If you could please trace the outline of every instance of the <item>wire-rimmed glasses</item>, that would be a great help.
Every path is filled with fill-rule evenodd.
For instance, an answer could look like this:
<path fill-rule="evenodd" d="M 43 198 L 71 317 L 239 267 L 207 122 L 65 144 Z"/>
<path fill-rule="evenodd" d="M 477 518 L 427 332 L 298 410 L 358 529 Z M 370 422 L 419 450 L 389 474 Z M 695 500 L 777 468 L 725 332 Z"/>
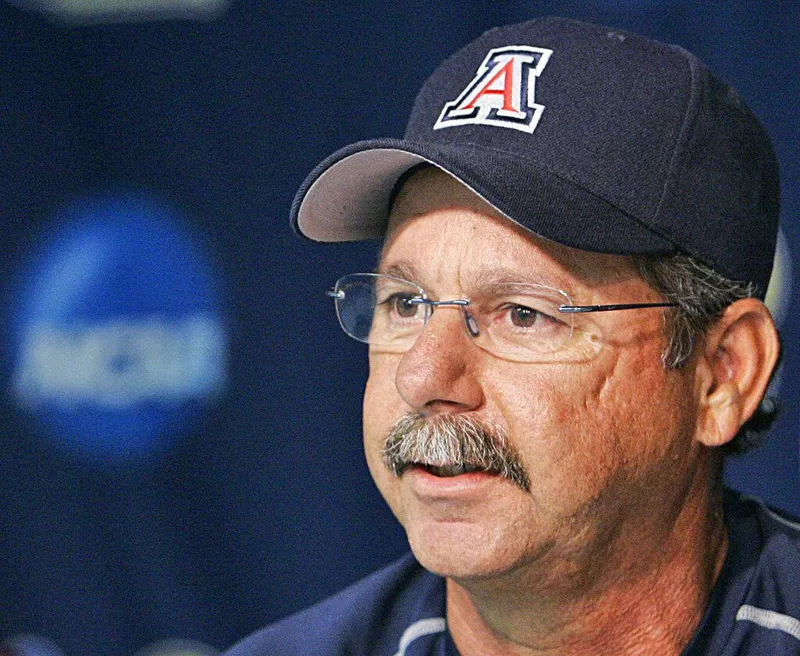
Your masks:
<path fill-rule="evenodd" d="M 650 303 L 599 305 L 573 305 L 567 292 L 545 285 L 523 282 L 496 282 L 479 296 L 448 300 L 432 300 L 421 286 L 409 281 L 389 274 L 358 273 L 342 276 L 326 294 L 334 299 L 339 323 L 346 334 L 359 341 L 388 350 L 402 352 L 412 347 L 436 308 L 451 306 L 461 310 L 465 329 L 478 346 L 495 355 L 521 362 L 540 361 L 559 352 L 573 337 L 576 314 L 654 307 L 671 307 L 674 303 Z"/>

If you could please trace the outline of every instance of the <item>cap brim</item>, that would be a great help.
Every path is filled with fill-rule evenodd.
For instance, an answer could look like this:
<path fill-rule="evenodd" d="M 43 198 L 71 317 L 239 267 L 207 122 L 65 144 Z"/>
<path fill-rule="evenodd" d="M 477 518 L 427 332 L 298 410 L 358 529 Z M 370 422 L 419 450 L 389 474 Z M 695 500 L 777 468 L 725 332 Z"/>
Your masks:
<path fill-rule="evenodd" d="M 395 139 L 378 139 L 354 143 L 334 153 L 318 165 L 308 176 L 296 194 L 291 211 L 291 222 L 298 233 L 314 241 L 335 242 L 379 238 L 386 232 L 391 194 L 399 178 L 411 167 L 426 162 L 438 167 L 456 178 L 513 221 L 540 236 L 563 245 L 595 252 L 622 254 L 666 254 L 678 250 L 671 241 L 641 224 L 638 220 L 594 194 L 555 174 L 509 154 L 464 146 L 424 143 Z"/>

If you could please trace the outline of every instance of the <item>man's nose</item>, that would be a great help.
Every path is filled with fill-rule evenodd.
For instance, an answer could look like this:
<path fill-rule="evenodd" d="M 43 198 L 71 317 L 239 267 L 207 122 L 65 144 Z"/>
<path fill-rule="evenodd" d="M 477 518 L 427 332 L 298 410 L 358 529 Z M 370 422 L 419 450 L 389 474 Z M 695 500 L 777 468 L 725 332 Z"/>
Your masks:
<path fill-rule="evenodd" d="M 458 306 L 443 306 L 435 310 L 413 345 L 402 357 L 397 369 L 395 382 L 400 395 L 411 408 L 422 415 L 465 412 L 476 409 L 482 405 L 484 397 L 476 369 L 483 352 L 472 341 L 466 332 L 464 309 Z"/>

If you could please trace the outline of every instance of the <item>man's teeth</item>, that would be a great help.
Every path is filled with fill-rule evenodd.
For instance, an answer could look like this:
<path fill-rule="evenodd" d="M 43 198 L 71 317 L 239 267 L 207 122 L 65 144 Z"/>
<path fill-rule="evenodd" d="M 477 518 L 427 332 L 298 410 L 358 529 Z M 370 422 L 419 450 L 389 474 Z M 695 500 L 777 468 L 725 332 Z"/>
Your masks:
<path fill-rule="evenodd" d="M 437 476 L 444 477 L 451 477 L 475 471 L 479 468 L 475 466 L 467 464 L 465 465 L 449 465 L 439 466 L 427 465 L 426 468 L 429 472 Z"/>

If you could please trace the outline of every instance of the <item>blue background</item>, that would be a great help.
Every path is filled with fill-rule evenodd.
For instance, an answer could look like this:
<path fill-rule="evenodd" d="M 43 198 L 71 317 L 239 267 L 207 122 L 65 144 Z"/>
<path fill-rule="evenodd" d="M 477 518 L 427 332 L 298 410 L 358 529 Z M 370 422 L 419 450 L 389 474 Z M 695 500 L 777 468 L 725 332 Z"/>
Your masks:
<path fill-rule="evenodd" d="M 192 638 L 223 648 L 263 624 L 320 599 L 406 551 L 405 538 L 371 483 L 360 449 L 360 396 L 366 372 L 363 347 L 341 335 L 324 292 L 341 274 L 372 267 L 378 245 L 317 245 L 299 242 L 288 227 L 288 209 L 295 189 L 315 163 L 341 145 L 363 138 L 400 135 L 418 86 L 444 57 L 491 26 L 553 13 L 630 29 L 689 48 L 742 93 L 772 134 L 782 167 L 783 227 L 791 252 L 800 253 L 798 161 L 800 2 L 655 1 L 372 2 L 233 2 L 226 14 L 209 22 L 170 20 L 135 24 L 65 27 L 11 4 L 0 4 L 0 294 L 0 327 L 10 333 L 9 313 L 28 257 L 56 227 L 61 207 L 123 186 L 169 202 L 206 252 L 222 285 L 230 347 L 226 393 L 164 450 L 130 458 L 89 459 L 49 438 L 9 394 L 8 361 L 1 367 L 0 538 L 0 639 L 28 632 L 48 636 L 70 656 L 123 656 L 163 637 Z M 729 464 L 728 481 L 781 507 L 800 513 L 797 458 L 800 364 L 794 290 L 790 290 L 781 391 L 785 410 L 763 449 Z"/>

